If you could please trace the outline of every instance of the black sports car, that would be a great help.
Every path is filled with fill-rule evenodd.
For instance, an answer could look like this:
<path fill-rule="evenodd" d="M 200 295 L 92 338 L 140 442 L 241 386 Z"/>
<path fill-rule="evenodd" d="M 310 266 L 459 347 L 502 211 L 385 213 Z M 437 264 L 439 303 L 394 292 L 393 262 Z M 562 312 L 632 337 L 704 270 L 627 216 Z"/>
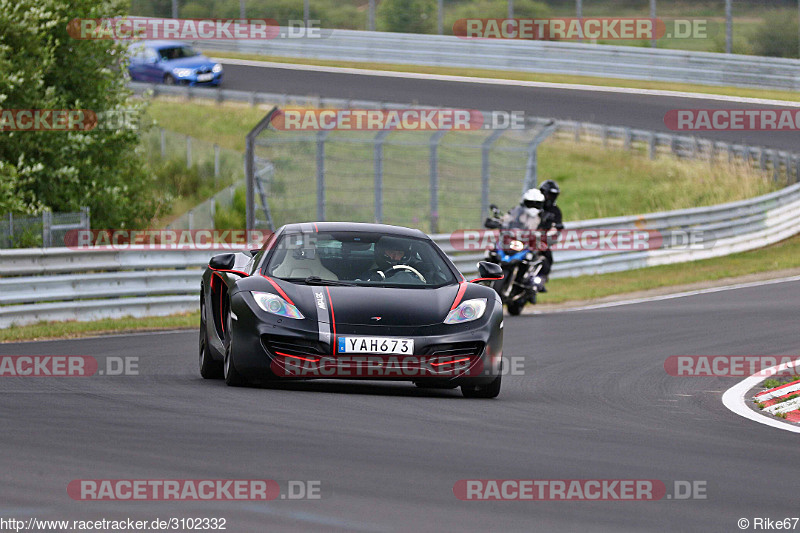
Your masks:
<path fill-rule="evenodd" d="M 387 225 L 332 222 L 288 224 L 272 235 L 259 250 L 213 256 L 202 278 L 199 362 L 203 378 L 224 378 L 228 385 L 245 385 L 254 381 L 313 379 L 357 379 L 410 381 L 421 387 L 452 388 L 460 386 L 465 397 L 490 398 L 498 396 L 501 385 L 503 307 L 495 291 L 481 283 L 503 276 L 497 264 L 479 262 L 480 277 L 468 283 L 441 249 L 422 231 Z"/>

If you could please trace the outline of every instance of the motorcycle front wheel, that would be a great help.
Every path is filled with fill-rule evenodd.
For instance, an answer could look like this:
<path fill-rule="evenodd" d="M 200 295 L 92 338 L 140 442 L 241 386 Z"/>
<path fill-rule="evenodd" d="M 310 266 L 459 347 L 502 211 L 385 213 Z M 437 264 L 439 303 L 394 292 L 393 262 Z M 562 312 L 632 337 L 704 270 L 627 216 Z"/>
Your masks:
<path fill-rule="evenodd" d="M 520 298 L 520 299 L 508 303 L 507 308 L 510 315 L 515 316 L 519 315 L 524 307 L 526 302 L 525 299 Z"/>

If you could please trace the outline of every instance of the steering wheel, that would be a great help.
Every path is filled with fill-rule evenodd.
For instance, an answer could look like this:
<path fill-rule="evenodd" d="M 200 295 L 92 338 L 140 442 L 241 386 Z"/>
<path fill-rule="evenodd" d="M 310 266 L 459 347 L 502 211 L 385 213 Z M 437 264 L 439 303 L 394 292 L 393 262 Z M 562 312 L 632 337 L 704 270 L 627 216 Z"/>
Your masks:
<path fill-rule="evenodd" d="M 422 274 L 414 268 L 408 265 L 396 265 L 392 267 L 386 272 L 398 269 L 409 271 L 418 277 L 423 283 L 427 283 L 426 280 Z M 383 275 L 382 271 L 377 271 L 379 272 Z"/>

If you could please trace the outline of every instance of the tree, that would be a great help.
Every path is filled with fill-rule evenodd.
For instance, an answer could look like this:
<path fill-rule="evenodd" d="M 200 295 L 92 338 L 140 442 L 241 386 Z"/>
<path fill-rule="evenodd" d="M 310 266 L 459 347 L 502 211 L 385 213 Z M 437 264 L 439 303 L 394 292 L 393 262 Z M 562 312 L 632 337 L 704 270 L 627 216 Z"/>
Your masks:
<path fill-rule="evenodd" d="M 98 18 L 124 15 L 125 0 L 0 0 L 0 97 L 0 107 L 7 109 L 87 109 L 99 114 L 124 113 L 138 123 L 142 113 L 141 105 L 132 103 L 126 84 L 124 58 L 125 44 L 109 40 L 76 40 L 67 34 L 67 24 L 74 18 Z M 96 227 L 127 227 L 145 224 L 153 214 L 154 205 L 149 178 L 145 173 L 137 151 L 139 141 L 138 132 L 130 127 L 111 129 L 102 121 L 98 127 L 89 131 L 0 131 L 0 187 L 11 192 L 14 199 L 5 208 L 33 212 L 46 207 L 56 211 L 75 211 L 82 206 L 90 207 Z"/>

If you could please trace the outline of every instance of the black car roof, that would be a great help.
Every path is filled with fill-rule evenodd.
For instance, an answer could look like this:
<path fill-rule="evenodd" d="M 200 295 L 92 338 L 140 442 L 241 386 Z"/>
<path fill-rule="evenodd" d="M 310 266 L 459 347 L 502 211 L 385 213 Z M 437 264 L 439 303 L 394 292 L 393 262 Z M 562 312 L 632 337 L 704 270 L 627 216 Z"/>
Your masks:
<path fill-rule="evenodd" d="M 339 222 L 309 222 L 305 223 L 296 223 L 284 225 L 282 230 L 292 232 L 311 232 L 318 231 L 322 232 L 351 231 L 372 232 L 387 235 L 392 235 L 422 238 L 427 238 L 426 234 L 420 230 L 397 226 L 383 224 L 369 223 Z"/>

